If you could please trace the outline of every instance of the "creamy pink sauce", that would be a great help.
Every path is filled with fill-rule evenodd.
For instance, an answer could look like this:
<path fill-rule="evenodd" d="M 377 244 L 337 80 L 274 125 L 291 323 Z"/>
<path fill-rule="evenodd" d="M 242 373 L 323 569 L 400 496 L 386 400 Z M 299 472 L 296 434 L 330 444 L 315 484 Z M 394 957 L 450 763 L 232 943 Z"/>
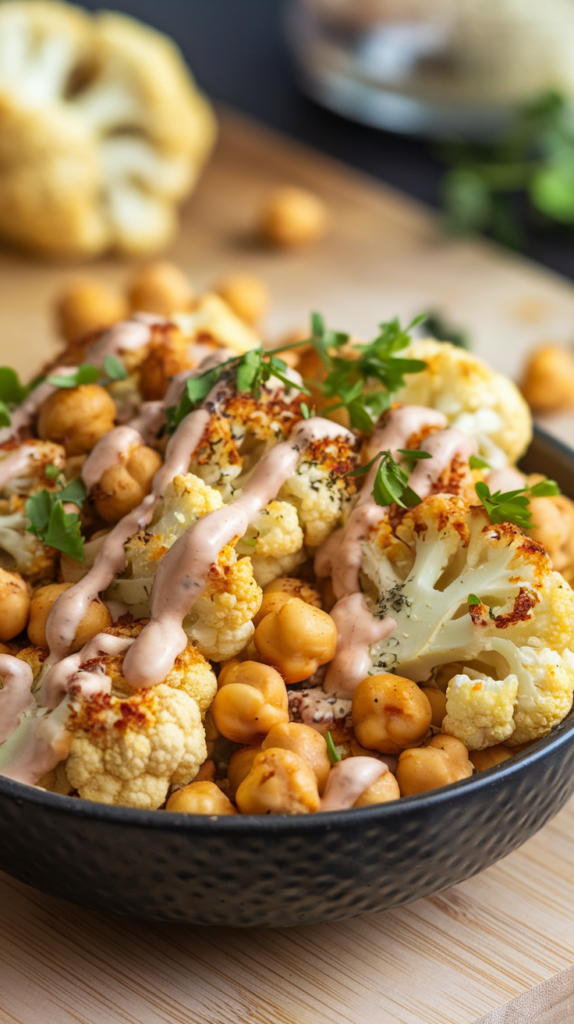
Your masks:
<path fill-rule="evenodd" d="M 4 442 L 21 430 L 30 426 L 35 418 L 41 405 L 60 388 L 46 381 L 32 390 L 25 400 L 11 412 L 11 426 L 2 428 L 0 432 L 0 443 Z M 51 371 L 50 376 L 70 376 L 76 373 L 78 368 L 74 366 L 58 367 Z"/>
<path fill-rule="evenodd" d="M 320 811 L 333 811 L 349 809 L 353 806 L 362 793 L 380 778 L 388 769 L 385 763 L 375 758 L 364 756 L 346 758 L 333 766 L 330 771 L 321 805 Z"/>
<path fill-rule="evenodd" d="M 442 474 L 457 456 L 467 462 L 477 451 L 477 443 L 474 438 L 457 429 L 452 428 L 434 433 L 421 442 L 421 450 L 431 453 L 431 458 L 419 461 L 415 467 L 409 479 L 409 485 L 421 499 L 427 498 L 433 486 L 440 478 Z"/>
<path fill-rule="evenodd" d="M 0 692 L 0 743 L 5 742 L 19 726 L 23 713 L 35 707 L 35 701 L 31 691 L 33 683 L 33 673 L 31 668 L 26 662 L 7 654 L 0 654 L 0 675 L 3 680 L 3 686 Z"/>
<path fill-rule="evenodd" d="M 492 494 L 498 491 L 505 492 L 524 488 L 526 484 L 525 476 L 512 466 L 508 466 L 501 469 L 495 470 L 486 477 L 486 482 Z"/>
<path fill-rule="evenodd" d="M 105 655 L 116 656 L 122 653 L 134 642 L 132 638 L 119 637 L 104 633 L 100 633 L 93 638 L 79 651 L 66 657 L 51 667 L 42 684 L 42 705 L 49 708 L 55 708 L 72 687 L 77 688 L 84 697 L 111 692 L 111 681 L 105 673 L 105 667 L 87 672 L 81 672 L 81 666 L 90 661 L 94 661 Z"/>
<path fill-rule="evenodd" d="M 128 425 L 140 435 L 144 444 L 148 444 L 151 440 L 155 439 L 160 429 L 165 422 L 165 413 L 164 402 L 159 400 L 146 402 L 142 404 L 137 415 L 130 420 Z"/>
<path fill-rule="evenodd" d="M 346 699 L 351 699 L 357 687 L 369 674 L 371 667 L 370 646 L 384 639 L 392 633 L 397 624 L 393 618 L 388 616 L 382 619 L 375 617 L 369 609 L 363 594 L 358 592 L 344 598 L 335 605 L 330 614 L 336 624 L 338 636 L 336 654 L 328 667 L 324 688 L 327 693 L 334 694 Z"/>
<path fill-rule="evenodd" d="M 378 459 L 367 474 L 363 488 L 345 526 L 332 534 L 318 549 L 315 559 L 315 571 L 318 576 L 331 576 L 335 596 L 340 599 L 359 590 L 359 575 L 362 553 L 362 543 L 366 541 L 371 530 L 380 523 L 387 513 L 387 508 L 377 505 L 372 494 L 380 459 Z M 426 427 L 445 428 L 447 421 L 441 413 L 424 407 L 410 406 L 401 406 L 391 411 L 382 424 L 374 430 L 367 449 L 367 463 L 380 452 L 390 450 L 394 459 L 399 459 L 398 448 L 405 448 L 410 438 Z"/>
<path fill-rule="evenodd" d="M 109 356 L 117 356 L 126 351 L 135 351 L 149 344 L 152 335 L 151 328 L 153 324 L 164 322 L 159 318 L 145 321 L 141 315 L 126 321 L 119 322 L 100 335 L 96 341 L 86 349 L 86 361 L 99 367 L 103 366 L 105 359 Z"/>
<path fill-rule="evenodd" d="M 34 442 L 28 442 L 11 452 L 4 458 L 0 462 L 0 489 L 4 488 L 11 480 L 19 476 L 25 475 L 31 472 L 41 463 L 42 459 L 39 450 Z M 63 458 L 55 458 L 59 468 L 63 468 L 64 462 Z"/>
<path fill-rule="evenodd" d="M 106 471 L 116 465 L 126 460 L 134 449 L 143 445 L 143 439 L 140 433 L 131 426 L 120 426 L 114 428 L 102 437 L 89 454 L 82 467 L 81 474 L 82 479 L 88 491 L 98 483 Z"/>
<path fill-rule="evenodd" d="M 69 709 L 68 704 L 63 702 L 56 711 L 38 717 L 33 723 L 27 741 L 11 761 L 0 769 L 1 776 L 33 786 L 49 771 L 68 756 L 71 738 L 65 727 Z"/>
<path fill-rule="evenodd" d="M 177 656 L 187 645 L 187 637 L 182 626 L 183 620 L 205 589 L 209 571 L 224 546 L 244 535 L 252 518 L 268 504 L 295 470 L 305 446 L 319 439 L 343 436 L 355 440 L 350 432 L 331 421 L 316 417 L 298 424 L 289 440 L 277 445 L 263 456 L 239 498 L 231 504 L 208 514 L 197 521 L 179 538 L 159 563 L 152 594 L 151 619 L 127 654 L 124 665 L 125 678 L 134 687 L 150 686 L 162 681 L 171 669 Z"/>

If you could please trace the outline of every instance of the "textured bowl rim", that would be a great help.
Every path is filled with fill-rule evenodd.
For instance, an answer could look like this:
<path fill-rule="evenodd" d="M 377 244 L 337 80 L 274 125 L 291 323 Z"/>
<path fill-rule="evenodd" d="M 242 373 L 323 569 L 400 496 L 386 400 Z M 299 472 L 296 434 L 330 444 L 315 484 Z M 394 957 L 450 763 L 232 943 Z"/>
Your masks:
<path fill-rule="evenodd" d="M 574 740 L 574 705 L 566 718 L 550 733 L 519 754 L 479 774 L 438 789 L 388 802 L 365 807 L 311 814 L 283 815 L 199 815 L 107 805 L 51 792 L 11 780 L 0 775 L 0 794 L 15 799 L 17 803 L 38 805 L 71 815 L 75 818 L 85 818 L 137 828 L 163 829 L 170 832 L 243 832 L 250 829 L 260 832 L 324 829 L 327 833 L 331 830 L 360 820 L 365 823 L 401 817 L 405 808 L 415 811 L 435 807 L 472 787 L 472 792 L 493 786 L 559 749 Z M 574 477 L 574 450 L 540 428 L 534 428 L 535 436 L 556 450 L 569 463 Z"/>

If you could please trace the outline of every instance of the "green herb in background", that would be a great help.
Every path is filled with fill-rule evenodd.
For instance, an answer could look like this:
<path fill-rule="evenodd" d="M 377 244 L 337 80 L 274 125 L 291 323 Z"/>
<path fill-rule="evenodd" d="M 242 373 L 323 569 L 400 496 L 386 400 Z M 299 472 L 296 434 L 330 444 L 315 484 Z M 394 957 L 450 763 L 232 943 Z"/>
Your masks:
<path fill-rule="evenodd" d="M 456 328 L 449 324 L 440 312 L 435 311 L 428 314 L 423 322 L 423 332 L 429 336 L 439 341 L 447 342 L 457 347 L 467 350 L 471 348 L 470 338 L 468 332 L 462 329 Z"/>
<path fill-rule="evenodd" d="M 471 455 L 469 461 L 469 465 L 470 469 L 490 469 L 492 468 L 488 462 L 482 458 L 476 455 Z"/>
<path fill-rule="evenodd" d="M 448 228 L 455 233 L 489 232 L 504 244 L 517 248 L 523 244 L 523 226 L 516 208 L 516 197 L 525 196 L 531 209 L 541 217 L 560 224 L 574 225 L 574 123 L 570 106 L 565 97 L 552 90 L 518 110 L 515 120 L 505 135 L 489 144 L 451 143 L 443 149 L 442 156 L 450 167 L 443 180 L 443 202 Z"/>
<path fill-rule="evenodd" d="M 544 480 L 530 488 L 519 489 L 503 493 L 498 491 L 492 495 L 486 483 L 480 482 L 475 485 L 476 493 L 487 512 L 493 524 L 512 523 L 523 529 L 529 529 L 532 525 L 532 516 L 529 507 L 531 497 L 546 497 L 561 494 L 558 484 L 551 480 Z"/>

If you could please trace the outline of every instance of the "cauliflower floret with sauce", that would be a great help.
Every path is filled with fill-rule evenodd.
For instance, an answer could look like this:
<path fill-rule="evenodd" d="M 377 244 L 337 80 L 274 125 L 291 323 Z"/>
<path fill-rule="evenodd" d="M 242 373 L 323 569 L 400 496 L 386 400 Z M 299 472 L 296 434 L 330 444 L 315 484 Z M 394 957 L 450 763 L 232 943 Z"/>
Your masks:
<path fill-rule="evenodd" d="M 344 436 L 333 438 L 324 438 L 309 445 L 296 471 L 281 488 L 280 495 L 296 505 L 305 534 L 305 543 L 314 548 L 322 543 L 344 519 L 349 510 L 351 498 L 356 490 L 355 480 L 347 475 L 356 467 L 353 447 Z"/>
<path fill-rule="evenodd" d="M 114 805 L 156 809 L 163 803 L 170 787 L 176 788 L 186 784 L 194 778 L 207 753 L 202 717 L 210 705 L 217 689 L 216 679 L 210 665 L 190 641 L 162 683 L 147 689 L 133 691 L 123 677 L 122 668 L 125 651 L 116 655 L 102 654 L 79 665 L 78 673 L 104 674 L 111 682 L 111 693 L 87 697 L 72 693 L 72 703 L 67 727 L 72 736 L 66 772 L 69 782 L 83 798 Z M 103 633 L 134 640 L 145 624 L 124 619 Z"/>
<path fill-rule="evenodd" d="M 248 558 L 238 559 L 232 544 L 222 549 L 215 564 L 211 567 L 204 593 L 194 604 L 190 613 L 184 620 L 183 627 L 188 636 L 193 639 L 202 655 L 215 661 L 224 661 L 236 656 L 247 645 L 254 633 L 253 618 L 260 609 L 262 598 L 262 590 L 255 580 L 251 563 Z"/>
<path fill-rule="evenodd" d="M 13 494 L 8 501 L 0 502 L 0 567 L 10 571 L 16 570 L 29 582 L 33 584 L 46 580 L 51 582 L 57 574 L 58 551 L 42 543 L 40 539 L 26 529 L 29 522 L 24 513 L 25 499 Z"/>
<path fill-rule="evenodd" d="M 245 538 L 237 544 L 238 553 L 249 555 L 257 583 L 263 587 L 282 575 L 288 574 L 306 558 L 303 540 L 303 532 L 300 526 L 296 508 L 288 502 L 273 500 L 253 519 Z"/>
<path fill-rule="evenodd" d="M 396 400 L 402 403 L 436 408 L 447 417 L 449 425 L 475 437 L 479 446 L 479 453 L 496 469 L 515 463 L 525 451 L 532 437 L 532 422 L 530 410 L 515 384 L 504 375 L 496 372 L 475 356 L 450 344 L 429 339 L 422 339 L 413 342 L 401 356 L 426 362 L 427 370 L 407 376 L 405 385 L 396 395 Z"/>
<path fill-rule="evenodd" d="M 363 576 L 376 615 L 390 615 L 398 625 L 387 638 L 371 646 L 372 672 L 395 671 L 420 683 L 433 679 L 435 685 L 447 684 L 447 716 L 443 728 L 476 750 L 505 740 L 516 745 L 546 735 L 565 715 L 571 706 L 574 687 L 574 592 L 560 575 L 554 571 L 544 550 L 510 523 L 492 525 L 482 507 L 470 507 L 458 498 L 437 494 L 408 512 L 392 532 L 386 523 L 363 548 Z M 469 598 L 480 597 L 480 604 L 469 603 Z"/>

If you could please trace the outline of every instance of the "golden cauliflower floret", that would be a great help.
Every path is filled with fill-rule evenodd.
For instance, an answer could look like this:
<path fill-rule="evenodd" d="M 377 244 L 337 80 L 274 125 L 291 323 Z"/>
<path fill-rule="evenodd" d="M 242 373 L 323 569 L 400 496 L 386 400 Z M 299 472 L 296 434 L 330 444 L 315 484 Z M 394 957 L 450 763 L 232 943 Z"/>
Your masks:
<path fill-rule="evenodd" d="M 220 494 L 193 474 L 177 475 L 166 489 L 165 494 L 149 526 L 129 540 L 125 550 L 134 577 L 154 576 L 159 561 L 186 530 L 201 517 L 221 507 L 223 503 Z"/>
<path fill-rule="evenodd" d="M 66 462 L 66 452 L 63 446 L 51 441 L 30 439 L 15 447 L 0 448 L 0 489 L 7 495 L 14 493 L 24 496 L 28 496 L 38 489 L 53 488 L 55 482 L 44 475 L 48 465 L 55 465 L 63 472 Z"/>
<path fill-rule="evenodd" d="M 197 92 L 177 47 L 161 34 L 128 17 L 103 12 L 92 16 L 57 0 L 7 0 L 0 8 L 0 235 L 47 256 L 96 254 L 113 247 L 130 253 L 151 250 L 167 243 L 176 229 L 175 204 L 192 188 L 214 138 L 214 120 L 209 105 Z"/>
<path fill-rule="evenodd" d="M 205 735 L 197 702 L 186 693 L 161 683 L 122 699 L 107 694 L 75 701 L 68 719 L 68 729 L 73 734 L 66 768 L 68 779 L 82 798 L 101 803 L 156 810 L 162 805 L 172 785 L 178 787 L 192 781 L 207 755 Z"/>
<path fill-rule="evenodd" d="M 298 551 L 303 545 L 303 533 L 301 529 L 295 507 L 289 503 L 277 500 L 273 500 L 256 516 L 251 525 L 256 532 L 256 543 L 254 547 L 254 552 L 263 557 L 275 557 L 280 558 Z"/>
<path fill-rule="evenodd" d="M 493 370 L 475 356 L 451 344 L 423 338 L 412 343 L 404 354 L 405 358 L 420 359 L 427 363 L 427 369 L 419 373 L 408 375 L 406 384 L 395 396 L 402 403 L 435 408 L 446 416 L 449 424 L 476 438 L 480 454 L 495 468 L 515 463 L 525 451 L 532 437 L 532 418 L 527 404 L 514 383 L 507 377 Z"/>
<path fill-rule="evenodd" d="M 459 674 L 449 681 L 447 692 L 447 713 L 442 723 L 442 731 L 458 738 L 471 750 L 482 749 L 502 742 L 510 737 L 515 730 L 514 713 L 519 685 L 517 677 L 513 674 L 500 681 L 474 673 L 472 679 L 466 674 Z"/>
<path fill-rule="evenodd" d="M 243 321 L 221 297 L 214 293 L 209 292 L 199 298 L 190 313 L 177 313 L 173 318 L 189 341 L 212 341 L 219 347 L 227 348 L 238 354 L 242 354 L 260 345 L 261 341 L 256 332 Z"/>
<path fill-rule="evenodd" d="M 211 568 L 204 594 L 196 601 L 190 614 L 184 621 L 184 629 L 197 645 L 200 652 L 206 657 L 215 661 L 227 660 L 237 655 L 248 643 L 254 632 L 252 620 L 259 610 L 262 599 L 262 590 L 255 581 L 251 561 L 247 558 L 237 559 L 234 548 L 229 544 L 220 552 L 217 562 Z"/>
<path fill-rule="evenodd" d="M 344 519 L 352 496 L 356 490 L 355 480 L 348 475 L 356 466 L 356 456 L 353 448 L 344 436 L 332 439 L 328 438 L 316 441 L 309 445 L 296 471 L 281 488 L 280 496 L 294 502 L 297 508 L 300 520 L 305 532 L 305 543 L 313 548 L 322 543 Z"/>
<path fill-rule="evenodd" d="M 420 683 L 434 679 L 436 686 L 451 684 L 444 729 L 474 748 L 501 742 L 501 731 L 512 725 L 506 737 L 516 744 L 543 736 L 566 715 L 573 699 L 574 593 L 560 574 L 554 572 L 543 548 L 512 524 L 492 524 L 482 507 L 470 507 L 460 499 L 437 494 L 409 511 L 394 530 L 388 521 L 364 547 L 362 568 L 378 597 L 368 597 L 374 614 L 391 616 L 397 625 L 385 639 L 371 646 L 372 673 L 393 670 Z M 516 706 L 512 717 L 505 701 L 513 700 L 513 676 L 517 679 Z M 410 553 L 397 558 L 397 545 L 390 540 L 391 532 Z M 483 683 L 476 687 L 467 680 Z"/>

